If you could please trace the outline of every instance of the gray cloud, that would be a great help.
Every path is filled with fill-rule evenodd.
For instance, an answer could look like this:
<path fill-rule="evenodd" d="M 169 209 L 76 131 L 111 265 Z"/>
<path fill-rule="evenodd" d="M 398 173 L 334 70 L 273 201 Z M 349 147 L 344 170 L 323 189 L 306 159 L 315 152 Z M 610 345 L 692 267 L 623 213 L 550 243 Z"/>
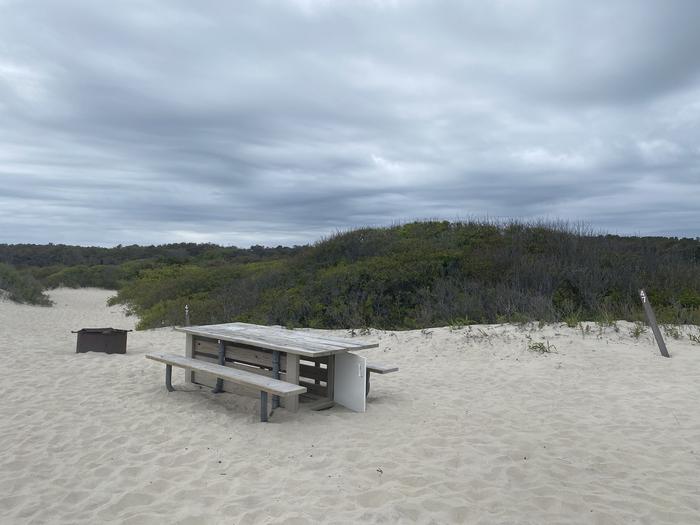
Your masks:
<path fill-rule="evenodd" d="M 395 1 L 261 0 L 237 5 L 214 2 L 121 2 L 117 6 L 74 0 L 55 2 L 0 1 L 0 242 L 61 242 L 87 244 L 152 243 L 189 240 L 244 245 L 308 242 L 340 228 L 421 218 L 482 216 L 579 219 L 614 233 L 700 236 L 700 33 L 696 28 L 700 6 L 695 0 L 560 2 L 552 0 L 515 2 Z"/>

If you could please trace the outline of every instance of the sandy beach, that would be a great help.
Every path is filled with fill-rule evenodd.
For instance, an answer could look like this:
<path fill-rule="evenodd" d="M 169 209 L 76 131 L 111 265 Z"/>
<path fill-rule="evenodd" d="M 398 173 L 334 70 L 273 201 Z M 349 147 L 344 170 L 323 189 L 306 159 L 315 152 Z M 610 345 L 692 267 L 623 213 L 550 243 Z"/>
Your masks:
<path fill-rule="evenodd" d="M 380 349 L 362 352 L 377 361 L 399 365 L 399 373 L 373 378 L 367 413 L 357 414 L 338 406 L 322 412 L 276 410 L 268 424 L 259 423 L 257 399 L 229 394 L 216 395 L 183 383 L 183 371 L 176 371 L 173 384 L 181 390 L 168 394 L 163 383 L 163 367 L 142 357 L 155 349 L 184 354 L 184 335 L 169 328 L 130 333 L 127 355 L 75 354 L 75 329 L 92 326 L 133 328 L 135 319 L 125 316 L 120 308 L 105 306 L 110 291 L 57 289 L 51 293 L 55 307 L 41 308 L 0 301 L 0 364 L 3 374 L 0 402 L 0 522 L 5 523 L 177 523 L 181 524 L 276 523 L 548 523 L 647 524 L 700 522 L 700 345 L 690 341 L 684 331 L 699 333 L 696 327 L 684 327 L 681 340 L 666 338 L 672 359 L 661 358 L 648 332 L 636 340 L 630 334 L 631 323 L 620 322 L 617 329 L 590 324 L 588 331 L 559 325 L 492 325 L 395 332 L 375 331 L 359 337 L 380 342 Z M 530 342 L 548 342 L 557 350 L 543 355 L 527 349 Z M 333 335 L 352 337 L 347 331 L 330 331 Z"/>

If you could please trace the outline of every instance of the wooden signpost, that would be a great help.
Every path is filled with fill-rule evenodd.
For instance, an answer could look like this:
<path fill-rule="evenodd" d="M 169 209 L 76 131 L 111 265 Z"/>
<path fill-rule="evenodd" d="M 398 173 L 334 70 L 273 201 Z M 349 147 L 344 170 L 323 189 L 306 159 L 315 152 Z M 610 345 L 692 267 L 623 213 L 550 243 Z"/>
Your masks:
<path fill-rule="evenodd" d="M 666 357 L 670 357 L 661 333 L 659 329 L 655 315 L 648 298 L 644 290 L 640 290 L 640 296 L 647 321 L 651 328 L 662 356 Z"/>

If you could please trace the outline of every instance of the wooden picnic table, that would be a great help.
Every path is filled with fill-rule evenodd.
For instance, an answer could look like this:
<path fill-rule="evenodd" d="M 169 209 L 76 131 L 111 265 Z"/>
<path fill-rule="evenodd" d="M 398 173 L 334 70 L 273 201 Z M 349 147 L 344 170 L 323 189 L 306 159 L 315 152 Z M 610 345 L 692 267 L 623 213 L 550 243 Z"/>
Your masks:
<path fill-rule="evenodd" d="M 354 351 L 377 348 L 378 344 L 356 340 L 318 335 L 303 331 L 244 323 L 227 323 L 212 325 L 180 327 L 175 329 L 186 333 L 186 356 L 257 373 L 306 387 L 308 392 L 316 399 L 316 408 L 322 408 L 334 402 L 334 375 L 336 356 Z M 222 379 L 216 380 L 206 375 L 187 370 L 185 381 L 212 386 L 218 391 L 224 391 L 235 387 Z M 299 394 L 284 398 L 285 408 L 296 412 L 299 405 Z M 273 405 L 280 401 L 273 398 Z"/>

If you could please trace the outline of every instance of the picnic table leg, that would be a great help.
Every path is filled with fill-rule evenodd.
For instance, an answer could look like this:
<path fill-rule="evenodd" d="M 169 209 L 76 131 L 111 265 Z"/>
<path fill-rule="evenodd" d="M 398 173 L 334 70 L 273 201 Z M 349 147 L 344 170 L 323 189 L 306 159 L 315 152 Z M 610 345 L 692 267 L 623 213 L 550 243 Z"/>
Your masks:
<path fill-rule="evenodd" d="M 170 392 L 174 391 L 174 389 L 171 383 L 172 373 L 172 365 L 166 364 L 166 369 L 165 382 L 167 390 Z"/>
<path fill-rule="evenodd" d="M 261 422 L 268 422 L 268 409 L 267 405 L 268 401 L 268 393 L 264 391 L 261 391 L 260 396 L 260 418 Z"/>
<path fill-rule="evenodd" d="M 222 340 L 218 340 L 218 364 L 225 367 L 225 344 Z M 217 394 L 223 392 L 223 379 L 217 378 L 215 387 L 211 392 Z"/>
<path fill-rule="evenodd" d="M 190 334 L 186 334 L 186 357 L 190 358 L 194 358 L 195 340 L 194 336 Z M 195 375 L 194 371 L 189 370 L 185 369 L 185 383 L 194 383 L 195 379 Z"/>
<path fill-rule="evenodd" d="M 295 354 L 287 353 L 287 360 L 286 381 L 293 384 L 299 384 L 299 355 Z M 291 395 L 285 398 L 285 407 L 290 411 L 294 412 L 298 411 L 299 405 L 299 395 Z"/>
<path fill-rule="evenodd" d="M 327 394 L 328 398 L 332 401 L 334 400 L 334 388 L 335 366 L 335 355 L 328 356 L 327 373 Z"/>
<path fill-rule="evenodd" d="M 370 375 L 371 373 L 369 369 L 367 369 L 366 372 L 366 397 L 368 396 L 370 389 Z"/>
<path fill-rule="evenodd" d="M 272 351 L 272 377 L 275 379 L 280 379 L 280 351 Z M 280 406 L 280 398 L 276 395 L 272 395 L 272 410 Z"/>

